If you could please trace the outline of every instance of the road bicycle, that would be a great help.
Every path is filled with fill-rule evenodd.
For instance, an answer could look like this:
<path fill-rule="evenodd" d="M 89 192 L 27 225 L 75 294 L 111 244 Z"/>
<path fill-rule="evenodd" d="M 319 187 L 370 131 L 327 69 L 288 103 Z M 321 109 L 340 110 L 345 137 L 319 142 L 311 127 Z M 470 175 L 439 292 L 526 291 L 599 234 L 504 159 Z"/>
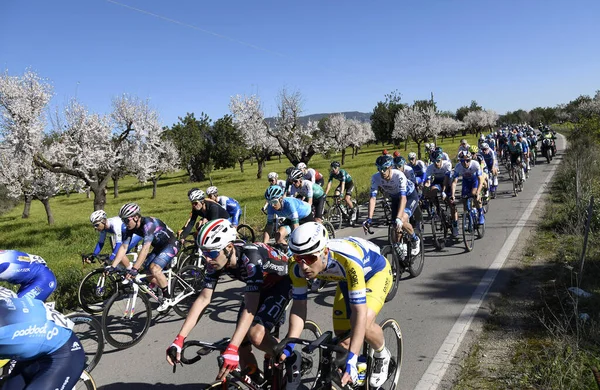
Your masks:
<path fill-rule="evenodd" d="M 521 161 L 519 158 L 516 163 L 511 165 L 509 172 L 510 172 L 510 176 L 512 180 L 513 190 L 513 196 L 517 196 L 519 191 L 520 193 L 523 189 L 523 185 L 522 168 Z"/>
<path fill-rule="evenodd" d="M 424 242 L 422 233 L 423 229 L 423 222 L 421 217 L 415 219 L 415 215 L 422 215 L 418 205 L 413 215 L 409 220 L 419 240 L 420 249 L 418 255 L 412 255 L 412 250 L 415 244 L 409 235 L 403 230 L 399 239 L 397 239 L 396 225 L 392 222 L 388 227 L 388 241 L 396 254 L 397 263 L 396 267 L 399 279 L 404 272 L 408 272 L 412 278 L 419 276 L 423 270 L 424 264 Z M 391 270 L 394 270 L 393 265 Z"/>
<path fill-rule="evenodd" d="M 256 237 L 254 229 L 250 226 L 245 224 L 239 224 L 237 227 L 237 233 L 238 239 L 242 240 L 249 243 L 252 243 L 256 241 Z"/>
<path fill-rule="evenodd" d="M 382 196 L 380 199 L 381 206 L 383 210 L 385 223 L 389 225 L 391 223 L 392 219 L 392 214 L 391 205 L 390 201 L 387 196 Z"/>
<path fill-rule="evenodd" d="M 140 274 L 133 278 L 109 299 L 104 308 L 102 316 L 102 326 L 106 341 L 116 348 L 121 349 L 128 348 L 138 343 L 149 329 L 152 316 L 152 309 L 150 303 L 150 298 L 160 304 L 164 301 L 150 286 L 146 280 L 147 274 Z M 191 265 L 185 267 L 176 273 L 169 268 L 163 271 L 166 277 L 172 302 L 170 306 L 181 318 L 186 318 L 190 308 L 202 290 L 204 275 L 204 271 L 196 266 Z M 116 270 L 115 273 L 124 281 L 127 270 Z"/>
<path fill-rule="evenodd" d="M 466 250 L 470 252 L 473 250 L 475 237 L 475 231 L 477 233 L 478 238 L 483 238 L 485 233 L 485 224 L 479 224 L 479 220 L 476 209 L 472 207 L 472 202 L 473 196 L 469 195 L 464 197 L 463 196 L 464 210 L 462 220 L 462 230 L 463 238 Z"/>
<path fill-rule="evenodd" d="M 359 217 L 359 206 L 354 198 L 351 199 L 353 207 L 351 214 L 349 211 L 347 205 L 344 199 L 340 196 L 334 196 L 329 196 L 328 198 L 332 199 L 332 203 L 328 210 L 326 214 L 326 220 L 330 222 L 337 230 L 341 229 L 344 222 L 348 222 L 349 226 L 353 227 L 357 224 Z"/>
<path fill-rule="evenodd" d="M 286 388 L 286 377 L 283 369 L 286 364 L 276 362 L 281 353 L 277 353 L 275 357 L 265 354 L 263 361 L 263 370 L 249 373 L 248 369 L 239 369 L 231 371 L 228 375 L 226 381 L 217 381 L 204 388 L 206 389 L 240 390 L 244 387 L 250 390 L 280 390 Z M 180 362 L 182 366 L 196 363 L 204 357 L 214 351 L 221 352 L 225 351 L 230 342 L 230 338 L 224 338 L 214 343 L 192 340 L 184 341 Z M 310 390 L 317 378 L 319 357 L 297 351 L 301 362 L 299 367 L 301 385 Z M 314 322 L 306 321 L 301 337 L 309 339 L 315 339 L 321 336 L 320 330 Z M 167 352 L 174 362 L 176 359 L 176 349 L 172 346 Z M 271 333 L 275 338 L 279 333 L 280 322 Z M 217 359 L 219 368 L 224 363 L 220 355 Z M 176 365 L 173 365 L 173 372 L 176 373 Z M 285 310 L 283 316 L 285 317 Z"/>
<path fill-rule="evenodd" d="M 434 245 L 437 250 L 442 250 L 445 246 L 452 229 L 452 214 L 447 203 L 442 200 L 440 195 L 438 194 L 432 202 L 430 202 L 430 210 L 429 210 L 432 235 Z"/>
<path fill-rule="evenodd" d="M 197 246 L 195 238 L 194 240 L 186 239 L 182 245 L 181 251 L 178 255 L 178 258 L 176 270 L 180 270 L 189 265 L 193 265 L 200 268 L 204 270 L 206 266 L 206 259 L 199 247 Z"/>
<path fill-rule="evenodd" d="M 334 388 L 347 390 L 356 389 L 370 389 L 369 380 L 374 366 L 373 350 L 365 341 L 363 345 L 362 352 L 359 357 L 358 378 L 358 383 L 341 386 L 341 374 L 345 367 L 345 362 L 348 350 L 338 344 L 350 337 L 350 330 L 338 337 L 334 336 L 332 331 L 326 331 L 316 338 L 288 338 L 283 340 L 275 346 L 275 351 L 279 352 L 289 343 L 294 343 L 303 346 L 303 366 L 305 354 L 309 356 L 316 352 L 320 357 L 313 360 L 318 362 L 317 376 L 313 387 L 308 388 L 314 390 L 330 390 Z M 402 363 L 403 343 L 402 333 L 398 322 L 393 319 L 386 319 L 380 323 L 385 341 L 385 346 L 389 350 L 391 357 L 388 369 L 388 378 L 379 389 L 384 390 L 395 390 L 398 385 Z M 367 367 L 360 367 L 361 363 Z"/>

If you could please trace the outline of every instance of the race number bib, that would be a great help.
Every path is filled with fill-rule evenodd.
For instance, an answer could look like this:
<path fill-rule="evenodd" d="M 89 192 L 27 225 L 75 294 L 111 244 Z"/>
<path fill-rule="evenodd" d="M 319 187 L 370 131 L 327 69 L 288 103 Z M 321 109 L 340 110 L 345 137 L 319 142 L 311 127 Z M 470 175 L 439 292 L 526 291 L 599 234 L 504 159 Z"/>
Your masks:
<path fill-rule="evenodd" d="M 45 304 L 46 314 L 46 319 L 53 322 L 57 325 L 68 329 L 73 330 L 75 324 L 69 319 L 61 313 L 57 311 Z"/>

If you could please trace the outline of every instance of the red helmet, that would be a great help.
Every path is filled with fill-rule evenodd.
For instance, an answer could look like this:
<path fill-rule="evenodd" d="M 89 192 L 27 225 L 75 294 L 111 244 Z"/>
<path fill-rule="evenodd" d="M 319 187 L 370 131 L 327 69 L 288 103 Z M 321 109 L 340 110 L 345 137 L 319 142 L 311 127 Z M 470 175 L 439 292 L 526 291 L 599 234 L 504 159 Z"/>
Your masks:
<path fill-rule="evenodd" d="M 388 155 L 389 154 L 387 150 L 388 149 L 384 149 L 382 153 L 384 155 Z"/>
<path fill-rule="evenodd" d="M 395 158 L 400 156 L 400 153 L 398 151 L 394 151 L 393 156 Z"/>

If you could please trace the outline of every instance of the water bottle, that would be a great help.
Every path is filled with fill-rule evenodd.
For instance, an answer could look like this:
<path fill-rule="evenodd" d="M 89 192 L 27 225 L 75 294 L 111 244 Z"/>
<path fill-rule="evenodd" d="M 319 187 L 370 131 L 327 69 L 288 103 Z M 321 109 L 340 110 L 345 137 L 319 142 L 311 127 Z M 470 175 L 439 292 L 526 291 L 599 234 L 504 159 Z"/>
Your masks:
<path fill-rule="evenodd" d="M 367 370 L 367 361 L 366 356 L 361 355 L 358 357 L 357 364 L 357 369 L 358 377 L 357 381 L 356 386 L 362 386 L 364 383 L 366 378 Z"/>

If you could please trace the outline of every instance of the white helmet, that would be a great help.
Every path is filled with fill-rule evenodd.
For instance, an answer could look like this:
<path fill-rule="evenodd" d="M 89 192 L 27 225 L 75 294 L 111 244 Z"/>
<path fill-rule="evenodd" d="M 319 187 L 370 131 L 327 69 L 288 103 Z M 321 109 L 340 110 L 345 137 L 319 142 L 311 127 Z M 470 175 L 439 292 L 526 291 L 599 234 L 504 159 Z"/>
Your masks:
<path fill-rule="evenodd" d="M 140 215 L 140 206 L 135 203 L 126 203 L 126 204 L 122 206 L 119 212 L 119 217 L 122 219 L 132 217 L 136 215 Z"/>
<path fill-rule="evenodd" d="M 315 222 L 307 222 L 295 229 L 293 231 L 289 240 L 289 248 L 293 254 L 308 254 L 320 252 L 326 245 L 329 239 L 327 230 L 322 224 Z"/>
<path fill-rule="evenodd" d="M 217 195 L 218 191 L 217 187 L 215 186 L 211 186 L 207 188 L 206 193 L 208 195 Z"/>
<path fill-rule="evenodd" d="M 189 192 L 188 197 L 191 202 L 202 201 L 205 199 L 205 194 L 202 190 L 198 189 L 196 189 L 194 190 Z"/>
<path fill-rule="evenodd" d="M 93 225 L 94 224 L 102 222 L 102 220 L 107 218 L 107 215 L 105 211 L 101 210 L 95 210 L 90 216 L 90 221 Z"/>
<path fill-rule="evenodd" d="M 227 246 L 231 242 L 237 239 L 237 233 L 235 227 L 226 219 L 217 219 L 206 223 L 198 234 L 197 239 L 197 246 L 204 250 L 221 250 Z"/>
<path fill-rule="evenodd" d="M 408 155 L 408 160 L 412 160 L 417 158 L 417 154 L 414 152 L 410 152 Z"/>
<path fill-rule="evenodd" d="M 278 174 L 275 172 L 270 172 L 268 175 L 268 180 L 277 179 L 278 179 Z"/>
<path fill-rule="evenodd" d="M 301 162 L 297 164 L 296 168 L 300 170 L 306 169 L 307 167 L 307 165 L 305 163 Z"/>

